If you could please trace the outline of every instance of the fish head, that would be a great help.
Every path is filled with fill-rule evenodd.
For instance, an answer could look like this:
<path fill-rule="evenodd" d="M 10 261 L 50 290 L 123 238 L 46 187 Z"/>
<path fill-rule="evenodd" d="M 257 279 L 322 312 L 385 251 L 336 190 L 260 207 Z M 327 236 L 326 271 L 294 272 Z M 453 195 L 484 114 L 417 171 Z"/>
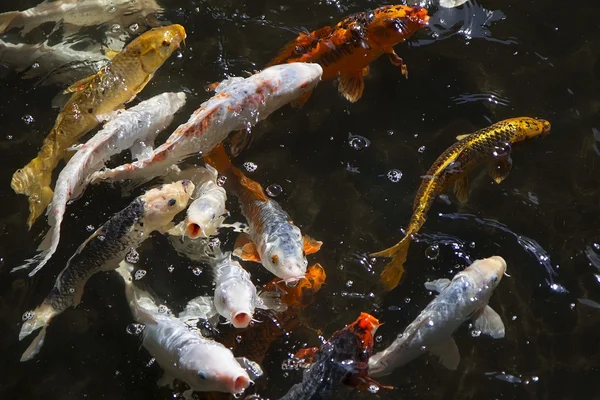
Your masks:
<path fill-rule="evenodd" d="M 323 71 L 322 67 L 318 64 L 314 63 L 307 63 L 297 62 L 293 63 L 283 64 L 269 67 L 262 71 L 264 77 L 256 91 L 270 95 L 270 99 L 269 103 L 278 108 L 294 100 L 299 99 L 308 94 L 313 90 L 320 81 Z M 274 79 L 268 79 L 271 75 Z"/>
<path fill-rule="evenodd" d="M 417 31 L 426 25 L 430 18 L 426 9 L 419 6 L 390 5 L 378 8 L 374 12 L 374 16 L 372 21 L 368 27 L 369 38 L 380 46 L 392 46 L 405 41 Z"/>
<path fill-rule="evenodd" d="M 261 255 L 261 261 L 265 267 L 286 283 L 289 287 L 295 287 L 305 276 L 308 264 L 303 248 L 303 244 L 301 234 L 298 228 L 294 227 L 297 234 L 293 238 L 283 235 L 276 238 L 271 242 L 267 242 L 265 248 L 263 255 Z"/>
<path fill-rule="evenodd" d="M 252 320 L 254 313 L 258 295 L 255 286 L 248 277 L 232 276 L 231 278 L 217 286 L 214 295 L 214 301 L 215 307 L 218 313 L 226 318 L 236 328 L 246 328 Z"/>
<path fill-rule="evenodd" d="M 475 284 L 474 289 L 479 290 L 483 290 L 491 295 L 491 293 L 498 285 L 504 274 L 505 274 L 507 265 L 505 260 L 499 256 L 493 256 L 485 259 L 477 260 L 463 271 L 463 273 L 469 275 Z"/>
<path fill-rule="evenodd" d="M 188 180 L 181 180 L 173 183 L 162 185 L 148 191 L 141 197 L 144 202 L 144 225 L 146 229 L 157 230 L 164 227 L 170 223 L 177 214 L 186 208 L 191 195 L 194 190 L 194 184 Z"/>
<path fill-rule="evenodd" d="M 185 376 L 180 377 L 195 391 L 216 391 L 234 394 L 242 392 L 250 385 L 251 381 L 249 375 L 240 365 L 233 356 L 230 350 L 216 342 L 209 341 L 200 344 L 189 351 L 182 355 L 179 361 L 179 366 L 181 370 L 185 371 Z"/>
<path fill-rule="evenodd" d="M 155 28 L 142 34 L 131 43 L 127 48 L 138 52 L 143 69 L 148 73 L 154 73 L 179 46 L 184 40 L 186 36 L 185 28 L 178 24 Z"/>
<path fill-rule="evenodd" d="M 515 119 L 518 126 L 518 131 L 520 134 L 517 141 L 535 138 L 541 136 L 545 136 L 549 134 L 551 129 L 551 124 L 549 121 L 542 119 L 526 117 L 516 118 Z"/>

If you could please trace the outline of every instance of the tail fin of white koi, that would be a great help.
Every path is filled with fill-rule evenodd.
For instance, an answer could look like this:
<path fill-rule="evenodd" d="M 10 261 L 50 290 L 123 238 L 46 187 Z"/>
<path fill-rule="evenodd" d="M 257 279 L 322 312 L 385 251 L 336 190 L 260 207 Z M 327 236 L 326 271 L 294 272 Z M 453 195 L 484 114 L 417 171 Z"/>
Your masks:
<path fill-rule="evenodd" d="M 52 318 L 58 313 L 53 307 L 45 303 L 43 303 L 32 312 L 32 317 L 24 322 L 19 333 L 19 340 L 22 340 L 29 335 L 40 328 L 42 328 L 40 331 L 23 354 L 21 358 L 22 362 L 31 360 L 38 354 L 43 345 L 46 333 L 46 329 Z"/>

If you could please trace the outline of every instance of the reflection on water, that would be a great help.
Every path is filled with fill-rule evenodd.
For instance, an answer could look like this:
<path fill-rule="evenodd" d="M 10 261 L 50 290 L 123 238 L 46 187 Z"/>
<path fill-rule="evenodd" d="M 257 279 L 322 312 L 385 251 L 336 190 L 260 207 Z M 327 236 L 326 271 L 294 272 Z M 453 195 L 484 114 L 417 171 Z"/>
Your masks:
<path fill-rule="evenodd" d="M 248 392 L 276 399 L 301 379 L 302 370 L 282 370 L 282 365 L 298 348 L 315 345 L 366 310 L 385 323 L 377 332 L 376 351 L 388 345 L 432 299 L 423 282 L 451 276 L 475 259 L 500 254 L 507 260 L 509 277 L 505 277 L 490 301 L 506 325 L 506 339 L 498 340 L 472 336 L 466 323 L 455 335 L 462 359 L 457 371 L 448 371 L 427 355 L 380 381 L 398 388 L 373 394 L 340 388 L 340 397 L 395 399 L 591 399 L 599 397 L 597 328 L 600 321 L 599 153 L 600 105 L 598 94 L 600 71 L 600 35 L 596 3 L 584 2 L 567 10 L 559 1 L 472 0 L 456 9 L 444 9 L 424 0 L 432 15 L 429 28 L 395 49 L 411 70 L 407 81 L 384 59 L 374 62 L 366 79 L 367 90 L 359 102 L 351 105 L 339 96 L 330 81 L 321 83 L 303 109 L 283 109 L 252 129 L 253 144 L 234 161 L 271 192 L 303 231 L 325 243 L 308 261 L 322 263 L 328 279 L 309 307 L 299 313 L 301 322 L 274 340 L 263 359 L 264 374 Z M 23 313 L 39 303 L 50 289 L 57 274 L 88 233 L 130 202 L 118 185 L 95 186 L 68 206 L 61 245 L 53 260 L 33 279 L 7 272 L 33 254 L 46 228 L 42 221 L 26 231 L 27 202 L 9 189 L 11 173 L 32 158 L 57 117 L 51 101 L 68 85 L 73 69 L 39 58 L 15 58 L 0 47 L 0 73 L 3 161 L 0 165 L 0 267 L 0 368 L 0 398 L 120 399 L 173 398 L 172 390 L 155 386 L 162 370 L 126 329 L 132 322 L 118 277 L 100 273 L 88 282 L 81 306 L 66 312 L 50 327 L 45 347 L 36 361 L 23 364 L 17 361 L 28 344 L 17 339 Z M 116 47 L 158 23 L 181 23 L 188 32 L 185 46 L 161 69 L 139 97 L 141 101 L 161 92 L 185 90 L 189 101 L 172 126 L 182 123 L 209 96 L 204 87 L 229 75 L 245 76 L 262 67 L 300 31 L 336 23 L 346 15 L 381 5 L 371 0 L 308 1 L 304 0 L 206 1 L 171 0 L 159 2 L 166 10 L 158 15 L 79 29 L 47 21 L 22 37 L 16 28 L 0 36 L 4 43 L 64 47 L 104 59 L 103 47 Z M 434 160 L 462 134 L 472 132 L 498 120 L 523 114 L 549 119 L 554 127 L 549 137 L 513 148 L 513 170 L 499 186 L 477 169 L 471 176 L 469 202 L 461 206 L 452 195 L 440 196 L 410 251 L 403 284 L 384 295 L 376 284 L 384 262 L 367 256 L 398 241 L 411 215 L 413 199 L 422 176 Z M 168 238 L 156 235 L 139 249 L 138 271 L 146 271 L 143 282 L 173 310 L 180 311 L 190 298 L 211 293 L 211 280 L 200 264 L 178 255 Z M 256 283 L 267 283 L 272 277 L 261 268 L 246 264 Z M 237 357 L 261 350 L 260 344 L 242 343 Z M 219 324 L 217 337 L 237 337 L 232 327 Z M 242 219 L 236 202 L 230 200 L 231 222 Z M 227 230 L 221 240 L 230 249 L 237 234 Z M 19 2 L 20 9 L 36 6 L 36 0 Z M 0 11 L 10 11 L 16 4 L 2 3 Z"/>

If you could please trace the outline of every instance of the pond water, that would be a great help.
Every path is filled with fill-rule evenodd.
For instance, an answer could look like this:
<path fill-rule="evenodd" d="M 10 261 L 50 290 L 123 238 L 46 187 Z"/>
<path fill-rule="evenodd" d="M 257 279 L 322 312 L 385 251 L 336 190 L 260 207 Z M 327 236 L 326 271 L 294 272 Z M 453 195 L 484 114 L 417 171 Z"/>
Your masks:
<path fill-rule="evenodd" d="M 324 242 L 321 251 L 309 257 L 309 263 L 320 262 L 328 272 L 326 284 L 301 316 L 303 323 L 272 343 L 262 363 L 266 374 L 245 392 L 277 399 L 302 378 L 302 370 L 282 370 L 282 362 L 300 348 L 320 344 L 319 331 L 326 338 L 365 311 L 386 323 L 377 331 L 375 351 L 384 349 L 432 299 L 423 282 L 453 275 L 474 260 L 500 254 L 507 261 L 508 271 L 489 303 L 503 319 L 507 337 L 497 340 L 474 334 L 466 323 L 454 334 L 462 359 L 456 372 L 444 369 L 433 356 L 424 355 L 379 381 L 397 388 L 374 394 L 340 386 L 339 397 L 394 399 L 600 399 L 600 340 L 600 230 L 600 149 L 600 32 L 595 1 L 582 1 L 571 7 L 560 1 L 472 0 L 457 9 L 442 9 L 429 2 L 430 25 L 395 50 L 409 66 L 409 80 L 383 57 L 372 64 L 362 99 L 353 105 L 340 97 L 330 81 L 323 81 L 302 109 L 285 107 L 254 128 L 254 144 L 233 161 L 239 166 L 251 161 L 258 167 L 247 175 L 266 187 L 277 183 L 283 190 L 276 198 L 303 232 Z M 30 232 L 26 228 L 27 200 L 10 189 L 11 174 L 32 159 L 56 118 L 55 97 L 66 85 L 41 85 L 0 60 L 0 150 L 0 267 L 0 399 L 173 399 L 172 390 L 155 386 L 162 371 L 134 336 L 125 332 L 132 319 L 117 275 L 110 273 L 97 274 L 87 284 L 82 304 L 54 320 L 41 353 L 33 362 L 18 362 L 30 339 L 18 342 L 22 314 L 42 301 L 70 256 L 90 233 L 132 200 L 122 196 L 118 185 L 93 186 L 67 208 L 59 250 L 48 265 L 31 280 L 24 271 L 11 274 L 10 269 L 32 256 L 47 227 L 42 217 Z M 205 86 L 228 76 L 244 76 L 265 66 L 300 30 L 313 30 L 336 23 L 347 15 L 381 6 L 375 1 L 238 0 L 164 1 L 160 20 L 184 25 L 188 33 L 186 45 L 168 61 L 138 98 L 144 100 L 164 91 L 188 91 L 188 105 L 176 116 L 173 127 L 187 120 L 189 114 L 210 96 Z M 514 148 L 512 172 L 501 184 L 496 184 L 479 168 L 471 175 L 469 201 L 462 206 L 451 193 L 436 200 L 416 242 L 411 247 L 402 284 L 387 294 L 376 285 L 384 263 L 367 255 L 396 243 L 407 226 L 420 180 L 434 160 L 461 135 L 513 116 L 538 116 L 552 122 L 552 134 Z M 210 274 L 175 252 L 165 237 L 156 235 L 139 249 L 141 257 L 137 267 L 149 271 L 142 281 L 177 312 L 190 298 L 211 292 Z M 81 31 L 71 40 L 103 40 L 107 31 L 125 35 L 133 29 L 106 24 Z M 30 43 L 63 40 L 52 22 L 35 29 L 25 39 Z M 257 283 L 265 283 L 273 277 L 255 264 L 245 264 Z M 36 6 L 36 1 L 2 2 L 1 12 Z M 227 204 L 235 220 L 242 218 L 233 195 Z M 225 246 L 233 246 L 234 234 L 224 233 Z M 226 337 L 234 329 L 221 324 L 220 333 Z M 10 32 L 1 39 L 15 41 L 23 39 Z"/>

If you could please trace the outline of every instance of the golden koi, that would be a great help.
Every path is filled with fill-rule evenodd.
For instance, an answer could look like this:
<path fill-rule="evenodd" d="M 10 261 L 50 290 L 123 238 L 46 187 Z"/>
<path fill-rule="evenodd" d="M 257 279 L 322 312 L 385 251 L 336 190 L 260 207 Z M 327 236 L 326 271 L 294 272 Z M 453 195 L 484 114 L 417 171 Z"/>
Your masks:
<path fill-rule="evenodd" d="M 148 31 L 136 38 L 125 48 L 115 56 L 113 60 L 96 74 L 75 83 L 66 91 L 73 94 L 58 116 L 53 128 L 44 141 L 37 157 L 32 160 L 23 168 L 16 171 L 12 178 L 11 186 L 17 194 L 24 194 L 28 196 L 30 214 L 27 221 L 29 228 L 46 208 L 52 198 L 53 192 L 51 188 L 52 172 L 62 157 L 66 149 L 85 134 L 97 127 L 102 116 L 122 107 L 139 93 L 151 79 L 154 73 L 179 46 L 186 36 L 184 28 L 180 25 L 172 25 Z"/>
<path fill-rule="evenodd" d="M 374 257 L 393 257 L 392 261 L 386 265 L 381 275 L 381 281 L 386 290 L 391 290 L 397 286 L 404 272 L 403 264 L 405 263 L 412 236 L 418 232 L 426 220 L 426 215 L 436 197 L 446 189 L 450 184 L 454 183 L 454 192 L 459 201 L 465 202 L 467 198 L 468 174 L 471 169 L 482 162 L 491 161 L 489 173 L 496 183 L 502 182 L 507 176 L 512 166 L 512 161 L 510 155 L 510 145 L 529 139 L 548 134 L 551 128 L 551 124 L 545 120 L 526 117 L 519 117 L 501 121 L 471 134 L 457 136 L 458 141 L 442 153 L 427 172 L 418 190 L 413 206 L 413 214 L 404 238 L 394 246 L 382 251 L 370 255 Z"/>

